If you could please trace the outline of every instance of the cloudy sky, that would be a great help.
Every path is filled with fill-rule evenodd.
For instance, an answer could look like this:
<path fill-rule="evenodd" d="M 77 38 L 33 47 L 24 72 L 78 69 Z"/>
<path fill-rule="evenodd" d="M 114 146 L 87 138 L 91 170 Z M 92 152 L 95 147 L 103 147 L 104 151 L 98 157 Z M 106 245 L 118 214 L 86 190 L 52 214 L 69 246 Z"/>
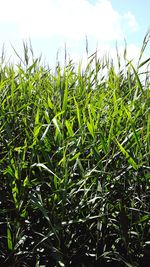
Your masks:
<path fill-rule="evenodd" d="M 97 48 L 100 54 L 106 51 L 113 55 L 117 40 L 117 43 L 120 51 L 124 49 L 124 40 L 126 40 L 128 47 L 128 53 L 129 57 L 136 57 L 138 54 L 144 37 L 150 25 L 150 18 L 149 14 L 150 8 L 150 0 L 64 0 L 0 0 L 0 6 L 1 10 L 0 15 L 0 47 L 1 49 L 4 43 L 7 56 L 14 54 L 11 44 L 21 56 L 22 50 L 22 41 L 31 39 L 32 46 L 36 56 L 40 56 L 41 52 L 43 57 L 52 67 L 55 63 L 56 57 L 58 50 L 60 58 L 63 57 L 65 44 L 69 55 L 75 60 L 78 60 L 84 56 L 86 51 L 85 39 L 87 35 L 89 53 L 93 53 Z M 10 59 L 14 59 L 12 55 Z"/>

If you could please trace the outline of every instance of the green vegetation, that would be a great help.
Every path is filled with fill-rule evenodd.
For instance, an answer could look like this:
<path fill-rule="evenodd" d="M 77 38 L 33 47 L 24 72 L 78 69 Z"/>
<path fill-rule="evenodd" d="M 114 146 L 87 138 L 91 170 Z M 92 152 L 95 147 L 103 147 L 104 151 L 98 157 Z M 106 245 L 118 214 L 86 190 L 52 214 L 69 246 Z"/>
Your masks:
<path fill-rule="evenodd" d="M 65 266 L 103 266 L 146 266 L 146 262 L 150 257 L 150 169 L 149 162 L 150 150 L 150 117 L 149 108 L 150 104 L 149 73 L 141 74 L 141 70 L 150 60 L 141 60 L 149 37 L 145 36 L 137 67 L 126 59 L 126 48 L 124 52 L 124 67 L 120 67 L 120 59 L 118 54 L 118 71 L 116 71 L 113 62 L 107 58 L 98 59 L 96 53 L 89 57 L 87 66 L 83 71 L 80 63 L 77 68 L 70 59 L 63 69 L 57 62 L 55 74 L 47 67 L 43 67 L 39 59 L 34 58 L 28 46 L 24 43 L 24 57 L 18 65 L 5 64 L 4 54 L 1 58 L 0 71 L 0 230 L 0 266 L 14 267 Z"/>

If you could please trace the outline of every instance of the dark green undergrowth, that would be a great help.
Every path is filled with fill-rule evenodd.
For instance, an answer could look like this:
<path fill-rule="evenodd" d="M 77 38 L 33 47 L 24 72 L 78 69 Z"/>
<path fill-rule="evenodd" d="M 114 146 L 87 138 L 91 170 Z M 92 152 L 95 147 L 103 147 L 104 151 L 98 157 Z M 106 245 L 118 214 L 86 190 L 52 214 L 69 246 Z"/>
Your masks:
<path fill-rule="evenodd" d="M 150 170 L 149 162 L 150 128 L 150 117 L 149 108 L 150 104 L 149 75 L 148 70 L 141 74 L 143 67 L 148 63 L 149 59 L 142 61 L 142 55 L 149 39 L 145 36 L 138 63 L 135 67 L 132 62 L 126 59 L 126 49 L 124 55 L 124 67 L 120 66 L 120 59 L 118 55 L 118 70 L 116 71 L 113 62 L 107 58 L 98 59 L 96 53 L 89 57 L 87 67 L 83 70 L 80 63 L 77 68 L 70 59 L 63 69 L 57 62 L 55 73 L 40 63 L 40 59 L 29 59 L 30 49 L 24 43 L 24 52 L 25 58 L 17 65 L 5 64 L 3 56 L 1 57 L 0 72 L 0 266 L 14 267 L 63 266 L 117 266 L 147 266 L 150 259 Z"/>

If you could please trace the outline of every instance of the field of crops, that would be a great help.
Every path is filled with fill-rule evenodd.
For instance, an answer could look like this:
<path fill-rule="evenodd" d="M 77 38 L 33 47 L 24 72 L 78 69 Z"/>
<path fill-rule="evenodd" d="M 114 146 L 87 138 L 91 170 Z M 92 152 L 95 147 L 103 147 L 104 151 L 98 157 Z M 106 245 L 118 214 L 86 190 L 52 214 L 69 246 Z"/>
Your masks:
<path fill-rule="evenodd" d="M 40 60 L 33 57 L 29 47 L 24 42 L 24 57 L 19 64 L 14 65 L 6 63 L 2 54 L 0 66 L 0 266 L 13 267 L 34 267 L 75 266 L 79 267 L 112 266 L 146 266 L 150 259 L 150 146 L 150 85 L 148 68 L 145 74 L 141 73 L 150 60 L 142 60 L 147 41 L 147 35 L 144 39 L 139 60 L 136 66 L 126 58 L 126 47 L 124 53 L 124 66 L 120 66 L 120 59 L 118 54 L 118 68 L 116 72 L 113 62 L 105 56 L 101 59 L 97 58 L 96 52 L 89 57 L 87 66 L 83 71 L 81 63 L 76 66 L 70 59 L 63 69 L 58 61 L 54 72 L 47 67 L 43 66 Z"/>

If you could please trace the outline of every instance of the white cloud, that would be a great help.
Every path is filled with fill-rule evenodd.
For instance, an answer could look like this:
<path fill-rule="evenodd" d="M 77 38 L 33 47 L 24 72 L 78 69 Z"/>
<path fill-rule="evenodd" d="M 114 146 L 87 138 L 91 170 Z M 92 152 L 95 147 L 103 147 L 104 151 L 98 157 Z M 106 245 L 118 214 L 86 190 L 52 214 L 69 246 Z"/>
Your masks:
<path fill-rule="evenodd" d="M 129 11 L 125 14 L 124 15 L 124 19 L 126 19 L 128 25 L 131 29 L 133 31 L 137 31 L 138 29 L 138 25 L 136 20 L 132 13 Z"/>
<path fill-rule="evenodd" d="M 14 22 L 18 24 L 21 38 L 48 37 L 57 36 L 61 36 L 65 39 L 69 39 L 79 40 L 85 36 L 85 35 L 96 38 L 98 40 L 108 41 L 113 40 L 120 39 L 124 38 L 124 33 L 122 29 L 122 24 L 125 23 L 128 25 L 128 30 L 133 31 L 137 28 L 137 24 L 135 19 L 131 11 L 124 15 L 119 14 L 113 7 L 109 0 L 98 0 L 95 5 L 91 4 L 88 0 L 28 0 L 24 1 L 18 0 L 6 0 L 4 1 L 0 0 L 1 4 L 1 10 L 3 10 L 0 17 L 0 21 L 10 21 Z"/>
<path fill-rule="evenodd" d="M 112 41 L 115 45 L 116 40 L 121 43 L 126 36 L 126 34 L 134 32 L 138 30 L 138 24 L 133 14 L 129 11 L 126 13 L 121 14 L 116 10 L 113 7 L 110 0 L 98 0 L 93 4 L 87 0 L 4 0 L 0 0 L 1 9 L 0 20 L 0 29 L 1 39 L 9 40 L 13 45 L 15 41 L 14 47 L 19 44 L 17 52 L 19 49 L 21 39 L 31 38 L 35 43 L 33 48 L 37 46 L 43 53 L 44 47 L 40 46 L 39 42 L 34 40 L 45 40 L 49 41 L 50 52 L 49 53 L 50 56 L 56 58 L 56 54 L 58 50 L 63 54 L 64 50 L 64 45 L 65 41 L 68 49 L 72 59 L 76 61 L 83 57 L 84 62 L 86 58 L 85 49 L 85 36 L 87 36 L 89 43 L 89 54 L 94 52 L 96 49 L 96 44 L 99 51 L 99 56 L 108 51 L 111 56 L 117 55 L 115 49 L 111 47 Z M 133 57 L 137 55 L 137 50 L 140 50 L 135 46 L 131 44 L 128 48 L 128 53 Z M 48 44 L 43 44 L 47 47 L 48 47 Z M 120 52 L 122 48 L 120 46 Z"/>

